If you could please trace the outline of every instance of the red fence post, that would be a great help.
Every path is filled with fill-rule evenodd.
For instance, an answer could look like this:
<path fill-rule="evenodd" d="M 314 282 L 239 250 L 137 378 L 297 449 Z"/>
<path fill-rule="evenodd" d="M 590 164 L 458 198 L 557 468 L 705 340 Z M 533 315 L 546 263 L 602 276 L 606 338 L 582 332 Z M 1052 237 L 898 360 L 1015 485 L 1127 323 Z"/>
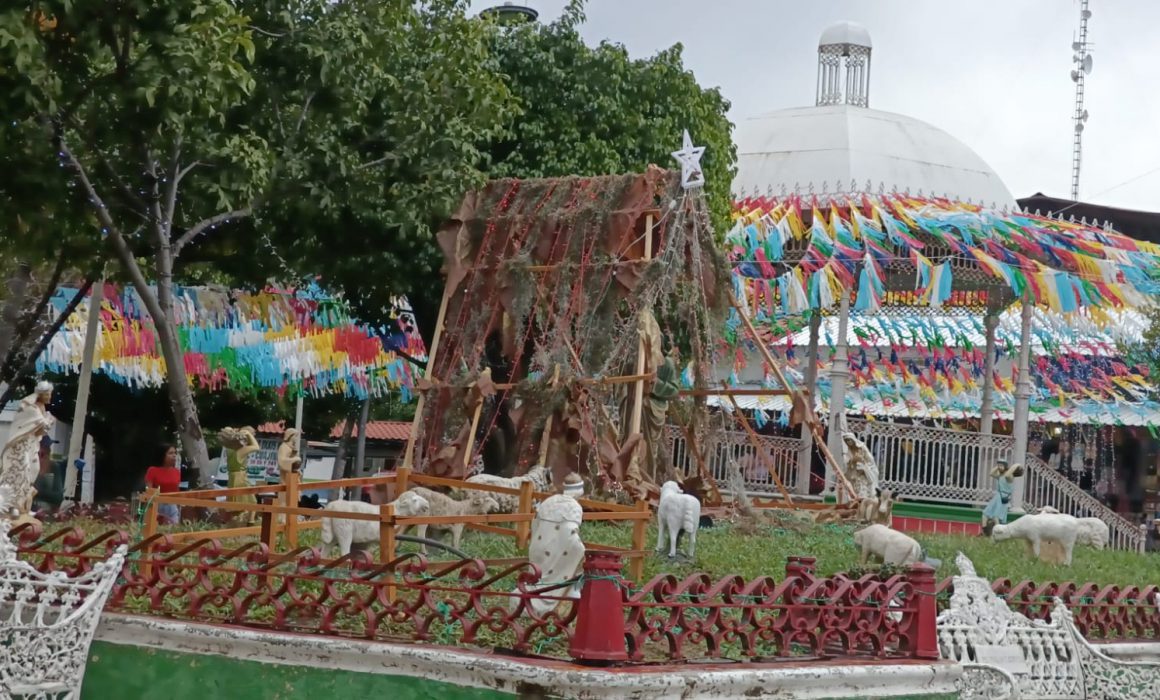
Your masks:
<path fill-rule="evenodd" d="M 933 568 L 925 563 L 912 564 L 906 578 L 911 585 L 915 599 L 914 606 L 916 618 L 910 628 L 912 632 L 912 657 L 923 659 L 939 659 L 937 631 L 937 595 Z"/>
<path fill-rule="evenodd" d="M 579 663 L 598 664 L 627 660 L 624 600 L 621 587 L 623 583 L 622 574 L 623 564 L 619 552 L 591 550 L 585 554 L 584 577 L 577 609 L 576 624 L 569 648 L 570 656 Z"/>

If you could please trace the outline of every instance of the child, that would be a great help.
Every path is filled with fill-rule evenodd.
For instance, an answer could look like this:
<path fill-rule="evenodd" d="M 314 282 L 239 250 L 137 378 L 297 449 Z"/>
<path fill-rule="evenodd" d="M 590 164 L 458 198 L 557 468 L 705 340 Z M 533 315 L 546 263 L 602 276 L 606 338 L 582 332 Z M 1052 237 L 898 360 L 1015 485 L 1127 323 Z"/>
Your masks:
<path fill-rule="evenodd" d="M 1009 469 L 1006 460 L 997 460 L 996 466 L 991 470 L 991 476 L 997 479 L 996 492 L 983 511 L 982 518 L 982 532 L 983 536 L 990 536 L 994 524 L 1007 524 L 1009 506 L 1014 487 L 1013 483 L 1014 479 L 1023 475 L 1024 470 L 1021 464 L 1012 465 Z"/>

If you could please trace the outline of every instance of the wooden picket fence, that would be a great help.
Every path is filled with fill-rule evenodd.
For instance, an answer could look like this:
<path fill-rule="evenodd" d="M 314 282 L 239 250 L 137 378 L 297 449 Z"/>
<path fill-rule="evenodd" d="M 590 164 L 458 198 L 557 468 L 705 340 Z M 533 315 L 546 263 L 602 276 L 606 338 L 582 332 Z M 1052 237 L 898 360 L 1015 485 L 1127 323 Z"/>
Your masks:
<path fill-rule="evenodd" d="M 272 551 L 299 551 L 299 536 L 302 531 L 321 528 L 322 510 L 297 507 L 303 485 L 299 474 L 291 473 L 282 483 L 240 488 L 210 489 L 163 494 L 152 488 L 145 491 L 142 539 L 149 539 L 158 533 L 158 512 L 161 505 L 225 510 L 241 514 L 259 523 L 246 526 L 168 533 L 170 542 L 185 542 L 209 539 L 219 540 L 257 536 Z M 518 507 L 513 514 L 454 516 L 398 517 L 391 502 L 380 505 L 378 513 L 326 512 L 326 517 L 379 522 L 379 561 L 385 563 L 397 559 L 397 534 L 410 526 L 465 524 L 469 529 L 515 538 L 518 551 L 526 552 L 530 539 L 536 504 L 554 494 L 535 491 L 531 482 L 525 482 L 517 489 L 416 474 L 404 466 L 392 474 L 306 483 L 308 490 L 315 491 L 391 485 L 396 498 L 412 486 L 455 489 L 518 496 Z M 616 551 L 629 561 L 629 574 L 633 580 L 641 581 L 644 559 L 648 553 L 646 534 L 652 511 L 647 501 L 626 505 L 579 498 L 578 502 L 584 509 L 583 521 L 632 521 L 632 546 L 628 549 L 605 544 L 584 542 L 588 550 Z M 252 495 L 257 502 L 234 502 L 229 498 Z M 298 522 L 298 515 L 308 518 L 305 522 Z"/>

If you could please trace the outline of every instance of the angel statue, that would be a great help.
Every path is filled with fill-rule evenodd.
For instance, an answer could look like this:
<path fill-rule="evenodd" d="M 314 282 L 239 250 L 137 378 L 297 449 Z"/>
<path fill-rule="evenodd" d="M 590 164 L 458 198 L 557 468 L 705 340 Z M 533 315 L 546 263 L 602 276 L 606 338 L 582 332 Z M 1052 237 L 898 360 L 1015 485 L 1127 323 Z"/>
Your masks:
<path fill-rule="evenodd" d="M 17 525 L 28 522 L 37 522 L 31 513 L 35 492 L 33 484 L 39 473 L 40 466 L 39 449 L 41 438 L 48 434 L 56 421 L 47 408 L 53 393 L 53 384 L 42 380 L 36 386 L 34 393 L 22 399 L 17 412 L 11 424 L 9 436 L 0 453 L 0 487 L 7 487 L 10 491 L 14 506 L 18 516 L 12 524 Z"/>

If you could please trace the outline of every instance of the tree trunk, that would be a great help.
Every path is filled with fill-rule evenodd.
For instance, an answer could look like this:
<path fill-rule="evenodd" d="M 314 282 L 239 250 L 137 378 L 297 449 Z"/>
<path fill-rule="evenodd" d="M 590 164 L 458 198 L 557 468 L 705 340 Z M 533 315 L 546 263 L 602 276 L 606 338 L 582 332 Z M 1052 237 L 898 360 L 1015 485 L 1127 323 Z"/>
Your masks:
<path fill-rule="evenodd" d="M 22 262 L 17 264 L 7 283 L 7 297 L 4 302 L 3 308 L 0 312 L 0 358 L 7 357 L 16 333 L 16 326 L 21 316 L 21 312 L 31 281 L 31 267 Z"/>
<path fill-rule="evenodd" d="M 158 274 L 157 294 L 151 305 L 147 294 L 137 289 L 152 317 L 166 367 L 166 383 L 174 419 L 185 457 L 189 460 L 199 475 L 200 487 L 212 486 L 215 468 L 210 460 L 184 364 L 184 355 L 181 349 L 173 309 L 172 274 L 172 259 L 166 246 L 158 251 L 156 258 Z"/>
<path fill-rule="evenodd" d="M 67 306 L 56 318 L 52 325 L 42 333 L 36 347 L 26 356 L 23 364 L 12 372 L 0 394 L 0 406 L 6 405 L 13 397 L 14 392 L 21 381 L 35 369 L 35 362 L 51 340 L 77 308 L 80 302 L 88 293 L 93 283 L 92 278 L 87 278 L 82 286 L 74 295 Z"/>
<path fill-rule="evenodd" d="M 336 451 L 335 460 L 332 470 L 331 479 L 336 480 L 344 478 L 346 461 L 350 443 L 352 437 L 356 419 L 354 415 L 350 414 L 346 418 L 344 422 L 342 434 Z"/>
<path fill-rule="evenodd" d="M 356 453 L 352 471 L 354 472 L 352 476 L 357 477 L 362 476 L 365 469 L 366 449 L 366 432 L 369 415 L 370 397 L 363 400 L 360 410 L 358 425 L 358 432 L 356 444 Z M 355 487 L 353 490 L 352 499 L 357 500 L 361 497 L 362 487 Z"/>

